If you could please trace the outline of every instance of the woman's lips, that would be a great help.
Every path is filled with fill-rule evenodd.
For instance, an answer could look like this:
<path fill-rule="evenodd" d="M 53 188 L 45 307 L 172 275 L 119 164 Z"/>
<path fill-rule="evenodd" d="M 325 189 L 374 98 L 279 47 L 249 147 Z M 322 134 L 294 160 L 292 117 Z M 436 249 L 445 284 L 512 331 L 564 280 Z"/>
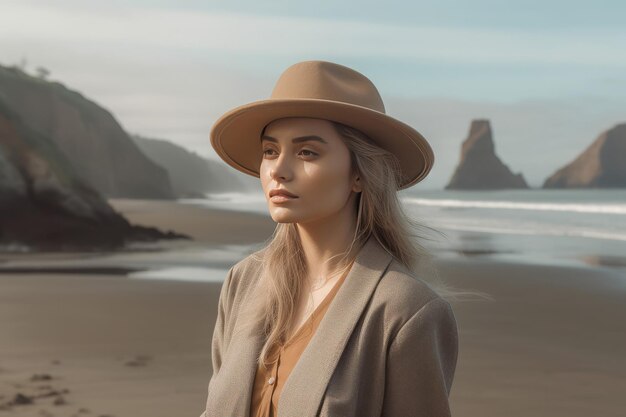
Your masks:
<path fill-rule="evenodd" d="M 276 203 L 282 203 L 297 199 L 299 197 L 292 197 L 282 194 L 279 194 L 272 196 L 270 199 L 271 202 Z"/>

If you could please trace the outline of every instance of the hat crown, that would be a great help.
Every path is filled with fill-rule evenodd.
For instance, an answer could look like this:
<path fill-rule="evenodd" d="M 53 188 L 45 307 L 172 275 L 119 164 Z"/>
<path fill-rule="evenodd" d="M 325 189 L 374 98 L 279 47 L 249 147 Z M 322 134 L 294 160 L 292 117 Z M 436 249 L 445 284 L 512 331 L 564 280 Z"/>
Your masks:
<path fill-rule="evenodd" d="M 337 101 L 365 107 L 385 114 L 384 103 L 375 85 L 364 75 L 348 67 L 327 61 L 313 60 L 300 62 L 290 66 L 281 74 L 275 85 L 271 94 L 271 99 L 317 99 Z"/>

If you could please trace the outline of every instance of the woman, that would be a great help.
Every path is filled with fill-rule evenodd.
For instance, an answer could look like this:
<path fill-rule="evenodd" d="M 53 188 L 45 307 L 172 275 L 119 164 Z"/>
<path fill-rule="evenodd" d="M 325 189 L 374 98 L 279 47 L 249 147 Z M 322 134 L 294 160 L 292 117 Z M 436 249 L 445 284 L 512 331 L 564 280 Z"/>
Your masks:
<path fill-rule="evenodd" d="M 451 416 L 448 400 L 457 361 L 458 341 L 457 324 L 450 303 L 443 298 L 448 290 L 426 282 L 417 270 L 429 264 L 429 254 L 411 237 L 410 226 L 418 225 L 403 213 L 396 191 L 420 182 L 431 169 L 434 158 L 428 142 L 413 128 L 385 114 L 384 104 L 374 84 L 362 74 L 347 67 L 326 61 L 304 61 L 288 67 L 278 80 L 269 99 L 243 105 L 223 115 L 211 129 L 211 144 L 224 161 L 238 170 L 259 177 L 272 219 L 279 224 L 268 245 L 235 264 L 229 271 L 221 290 L 212 346 L 213 374 L 209 382 L 205 416 L 251 417 L 370 417 L 436 417 Z"/>

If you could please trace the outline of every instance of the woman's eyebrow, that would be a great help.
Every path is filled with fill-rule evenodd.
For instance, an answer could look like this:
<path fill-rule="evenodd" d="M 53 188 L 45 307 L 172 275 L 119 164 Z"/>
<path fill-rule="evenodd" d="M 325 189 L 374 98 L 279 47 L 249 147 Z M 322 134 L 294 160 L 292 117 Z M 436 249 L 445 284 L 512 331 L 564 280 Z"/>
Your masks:
<path fill-rule="evenodd" d="M 322 138 L 318 136 L 314 135 L 306 135 L 308 136 L 303 136 L 294 138 L 292 139 L 292 143 L 299 143 L 307 141 L 317 141 L 326 144 L 328 144 L 328 142 Z M 277 139 L 267 135 L 263 135 L 260 140 L 261 140 L 261 142 L 265 140 L 271 142 L 278 143 Z"/>

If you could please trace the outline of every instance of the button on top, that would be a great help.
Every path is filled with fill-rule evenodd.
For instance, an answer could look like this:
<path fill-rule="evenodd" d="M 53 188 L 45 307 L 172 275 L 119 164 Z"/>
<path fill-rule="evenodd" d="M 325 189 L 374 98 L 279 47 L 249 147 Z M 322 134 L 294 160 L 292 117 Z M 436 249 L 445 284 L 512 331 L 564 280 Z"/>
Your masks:
<path fill-rule="evenodd" d="M 268 380 L 268 382 L 271 386 L 275 381 L 275 378 L 274 377 L 270 377 Z"/>

